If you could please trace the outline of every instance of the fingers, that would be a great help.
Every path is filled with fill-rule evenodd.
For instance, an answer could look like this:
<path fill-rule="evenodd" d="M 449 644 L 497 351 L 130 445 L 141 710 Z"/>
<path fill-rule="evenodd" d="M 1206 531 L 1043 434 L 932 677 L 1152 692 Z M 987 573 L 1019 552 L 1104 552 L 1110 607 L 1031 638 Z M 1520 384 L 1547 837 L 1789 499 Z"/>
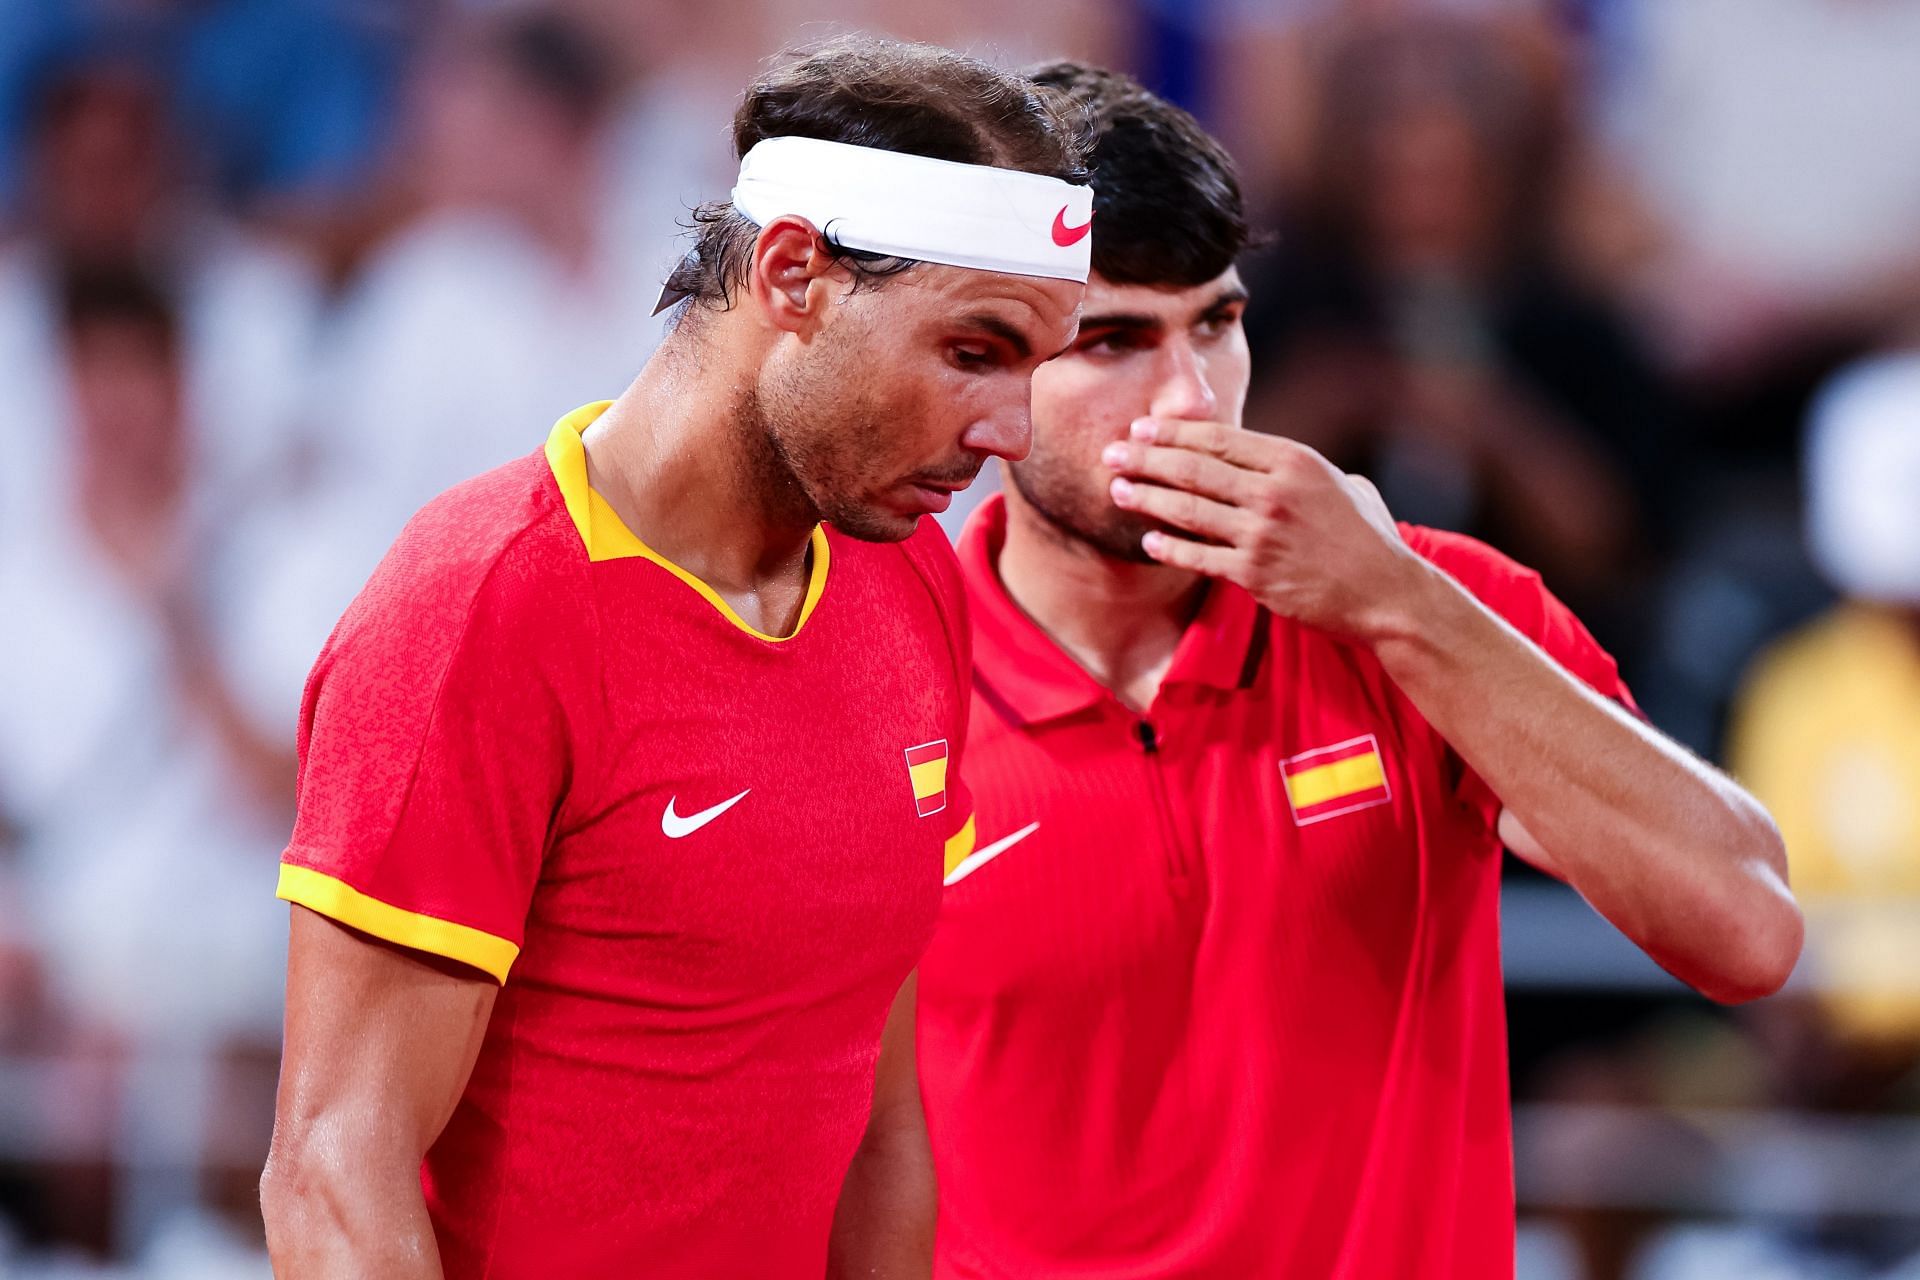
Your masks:
<path fill-rule="evenodd" d="M 1289 451 L 1313 452 L 1304 446 L 1277 437 L 1207 421 L 1148 417 L 1133 421 L 1129 433 L 1132 441 L 1190 451 L 1215 458 L 1232 466 L 1257 471 L 1271 471 Z"/>
<path fill-rule="evenodd" d="M 1297 441 L 1207 421 L 1147 417 L 1131 422 L 1127 447 L 1137 452 L 1149 449 L 1167 449 L 1216 460 L 1232 468 L 1308 484 L 1344 479 L 1344 474 L 1319 452 Z"/>
<path fill-rule="evenodd" d="M 1190 450 L 1126 441 L 1109 444 L 1102 454 L 1102 462 L 1124 476 L 1190 492 L 1235 506 L 1249 506 L 1262 474 L 1229 463 L 1219 458 Z"/>
<path fill-rule="evenodd" d="M 1159 531 L 1151 531 L 1144 536 L 1142 545 L 1147 554 L 1160 563 L 1216 578 L 1233 579 L 1240 553 L 1233 548 L 1209 545 Z"/>
<path fill-rule="evenodd" d="M 1245 531 L 1248 516 L 1238 508 L 1188 491 L 1116 477 L 1110 484 L 1111 497 L 1117 506 L 1223 543 L 1235 543 Z"/>

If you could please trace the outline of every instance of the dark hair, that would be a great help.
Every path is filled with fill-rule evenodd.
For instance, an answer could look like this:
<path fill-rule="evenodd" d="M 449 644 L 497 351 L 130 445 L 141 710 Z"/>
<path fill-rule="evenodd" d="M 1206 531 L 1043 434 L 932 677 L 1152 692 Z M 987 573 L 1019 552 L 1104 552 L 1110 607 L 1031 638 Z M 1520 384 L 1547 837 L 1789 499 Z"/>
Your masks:
<path fill-rule="evenodd" d="M 764 139 L 789 136 L 806 137 L 959 162 L 1017 169 L 1084 184 L 1087 176 L 1082 157 L 1083 122 L 1078 112 L 1060 96 L 1021 77 L 941 47 L 865 37 L 847 37 L 789 56 L 750 85 L 733 120 L 733 145 L 738 158 Z M 734 286 L 743 279 L 759 228 L 725 201 L 704 204 L 693 212 L 697 245 L 669 276 L 668 290 L 723 307 L 731 305 Z M 913 265 L 912 261 L 846 249 L 833 243 L 829 233 L 826 243 L 858 276 L 873 280 Z"/>
<path fill-rule="evenodd" d="M 171 359 L 179 350 L 181 321 L 174 300 L 150 275 L 130 265 L 71 265 L 62 270 L 59 283 L 60 328 L 69 342 L 95 326 L 120 326 L 141 329 L 152 342 L 156 351 Z"/>
<path fill-rule="evenodd" d="M 1188 113 L 1120 73 L 1063 59 L 1027 68 L 1026 74 L 1039 83 L 1062 91 L 1088 114 L 1091 140 L 1088 157 L 1094 192 L 1093 271 L 1115 283 L 1193 286 L 1212 280 L 1230 267 L 1252 241 L 1233 159 Z"/>
<path fill-rule="evenodd" d="M 79 118 L 103 105 L 121 110 L 157 138 L 165 134 L 170 106 L 161 78 L 146 61 L 113 47 L 51 58 L 31 73 L 22 97 L 22 139 L 29 147 L 40 147 Z"/>
<path fill-rule="evenodd" d="M 551 105 L 573 128 L 586 130 L 600 122 L 611 110 L 618 88 L 618 72 L 609 53 L 582 26 L 560 14 L 538 11 L 502 18 L 479 28 L 472 46 L 482 57 L 497 64 L 524 89 Z"/>
<path fill-rule="evenodd" d="M 1487 172 L 1481 195 L 1488 203 L 1488 241 L 1508 252 L 1527 253 L 1539 244 L 1563 158 L 1564 122 L 1556 104 L 1517 52 L 1484 23 L 1437 13 L 1378 28 L 1361 28 L 1330 47 L 1320 76 L 1318 116 L 1306 184 L 1299 197 L 1301 223 L 1321 248 L 1350 256 L 1363 256 L 1368 192 L 1368 160 L 1374 138 L 1410 115 L 1436 106 L 1452 109 L 1464 121 Z"/>

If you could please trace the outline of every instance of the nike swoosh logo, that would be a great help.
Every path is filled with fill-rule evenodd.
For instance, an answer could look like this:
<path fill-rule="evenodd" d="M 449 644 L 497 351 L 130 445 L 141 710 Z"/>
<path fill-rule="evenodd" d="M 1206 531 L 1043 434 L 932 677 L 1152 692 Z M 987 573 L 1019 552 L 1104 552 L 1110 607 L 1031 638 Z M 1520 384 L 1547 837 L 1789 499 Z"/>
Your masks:
<path fill-rule="evenodd" d="M 1076 244 L 1089 233 L 1092 223 L 1092 219 L 1078 227 L 1070 227 L 1065 223 L 1066 205 L 1057 213 L 1052 228 L 1052 239 L 1060 247 L 1070 247 Z"/>
<path fill-rule="evenodd" d="M 1041 826 L 1037 820 L 1002 839 L 977 850 L 962 861 L 945 877 L 944 884 L 950 886 L 969 875 L 979 867 L 1034 833 Z"/>
<path fill-rule="evenodd" d="M 682 816 L 675 812 L 676 797 L 671 797 L 661 819 L 661 830 L 669 839 L 679 839 L 694 833 L 723 814 L 750 793 L 750 788 L 726 800 L 692 815 Z"/>

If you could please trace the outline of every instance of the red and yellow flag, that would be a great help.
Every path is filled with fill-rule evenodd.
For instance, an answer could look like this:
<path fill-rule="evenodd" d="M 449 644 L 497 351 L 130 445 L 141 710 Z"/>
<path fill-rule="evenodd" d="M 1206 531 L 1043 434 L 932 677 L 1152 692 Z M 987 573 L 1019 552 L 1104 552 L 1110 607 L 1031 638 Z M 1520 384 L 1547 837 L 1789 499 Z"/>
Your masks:
<path fill-rule="evenodd" d="M 948 742 L 942 739 L 907 748 L 905 756 L 918 815 L 924 817 L 939 813 L 947 806 Z"/>
<path fill-rule="evenodd" d="M 1280 766 L 1294 819 L 1300 826 L 1391 801 L 1391 793 L 1376 737 L 1370 734 L 1299 754 L 1282 761 Z"/>

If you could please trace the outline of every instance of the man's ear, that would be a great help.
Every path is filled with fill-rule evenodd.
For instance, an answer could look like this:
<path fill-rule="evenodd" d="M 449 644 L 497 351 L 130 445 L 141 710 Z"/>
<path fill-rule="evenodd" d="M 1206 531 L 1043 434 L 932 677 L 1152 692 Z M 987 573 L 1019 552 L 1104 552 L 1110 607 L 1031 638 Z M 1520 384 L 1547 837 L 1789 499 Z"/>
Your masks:
<path fill-rule="evenodd" d="M 754 244 L 748 274 L 748 289 L 763 316 L 778 330 L 807 336 L 820 324 L 833 292 L 829 274 L 839 268 L 812 222 L 796 215 L 783 215 L 769 221 L 761 230 Z"/>

